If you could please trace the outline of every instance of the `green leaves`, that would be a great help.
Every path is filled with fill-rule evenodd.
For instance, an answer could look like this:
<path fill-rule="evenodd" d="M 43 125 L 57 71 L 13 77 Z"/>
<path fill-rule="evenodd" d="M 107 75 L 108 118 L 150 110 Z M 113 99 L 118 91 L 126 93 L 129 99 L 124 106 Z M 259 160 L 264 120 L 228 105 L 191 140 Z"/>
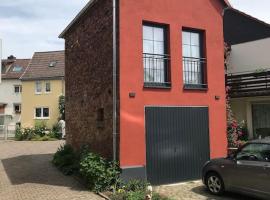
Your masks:
<path fill-rule="evenodd" d="M 80 172 L 85 178 L 88 184 L 88 187 L 92 190 L 96 192 L 100 192 L 103 191 L 108 190 L 112 187 L 111 186 L 115 184 L 120 175 L 120 169 L 118 163 L 114 162 L 107 161 L 107 160 L 93 153 L 88 153 L 82 157 L 80 164 Z"/>
<path fill-rule="evenodd" d="M 74 172 L 78 170 L 78 161 L 77 156 L 74 151 L 73 148 L 69 145 L 65 145 L 59 147 L 57 152 L 54 155 L 52 163 L 66 175 L 70 175 L 74 173 Z"/>

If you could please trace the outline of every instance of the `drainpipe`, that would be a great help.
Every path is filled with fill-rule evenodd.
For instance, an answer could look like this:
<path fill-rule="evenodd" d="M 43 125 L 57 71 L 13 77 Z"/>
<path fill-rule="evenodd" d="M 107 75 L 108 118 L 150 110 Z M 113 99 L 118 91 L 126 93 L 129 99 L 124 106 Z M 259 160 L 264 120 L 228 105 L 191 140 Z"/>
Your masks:
<path fill-rule="evenodd" d="M 116 161 L 117 159 L 117 45 L 117 28 L 116 9 L 116 0 L 113 0 L 113 160 Z"/>

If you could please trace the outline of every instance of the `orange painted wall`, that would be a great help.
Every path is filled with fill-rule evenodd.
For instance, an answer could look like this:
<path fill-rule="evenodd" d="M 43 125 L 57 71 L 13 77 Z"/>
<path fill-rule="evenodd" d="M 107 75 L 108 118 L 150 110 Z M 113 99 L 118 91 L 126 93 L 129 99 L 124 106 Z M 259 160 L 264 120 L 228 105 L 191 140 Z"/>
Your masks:
<path fill-rule="evenodd" d="M 144 107 L 149 105 L 176 106 L 209 106 L 209 111 L 210 145 L 212 158 L 218 157 L 226 155 L 227 140 L 226 137 L 226 117 L 225 94 L 225 85 L 223 43 L 223 34 L 222 5 L 219 0 L 120 0 L 120 159 L 121 167 L 144 165 L 146 164 L 146 154 L 144 112 Z M 142 21 L 147 21 L 168 24 L 169 28 L 171 64 L 171 77 L 172 85 L 171 89 L 144 89 L 143 85 L 144 81 L 143 62 L 142 55 L 143 51 L 142 34 Z M 187 91 L 183 90 L 182 58 L 182 27 L 187 27 L 205 30 L 206 36 L 206 49 L 208 86 L 209 88 L 207 92 L 197 91 Z M 136 92 L 136 98 L 130 98 L 128 92 Z M 214 100 L 216 95 L 222 98 L 219 100 Z"/>

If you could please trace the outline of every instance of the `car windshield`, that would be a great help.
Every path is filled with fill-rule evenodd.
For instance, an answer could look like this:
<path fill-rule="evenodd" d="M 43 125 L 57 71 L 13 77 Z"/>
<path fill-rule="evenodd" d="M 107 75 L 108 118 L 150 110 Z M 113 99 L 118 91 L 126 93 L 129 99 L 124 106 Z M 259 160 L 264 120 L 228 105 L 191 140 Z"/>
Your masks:
<path fill-rule="evenodd" d="M 257 144 L 253 143 L 255 144 L 249 144 L 244 147 L 237 155 L 237 160 L 254 160 L 259 161 L 270 162 L 270 145 L 268 144 Z"/>

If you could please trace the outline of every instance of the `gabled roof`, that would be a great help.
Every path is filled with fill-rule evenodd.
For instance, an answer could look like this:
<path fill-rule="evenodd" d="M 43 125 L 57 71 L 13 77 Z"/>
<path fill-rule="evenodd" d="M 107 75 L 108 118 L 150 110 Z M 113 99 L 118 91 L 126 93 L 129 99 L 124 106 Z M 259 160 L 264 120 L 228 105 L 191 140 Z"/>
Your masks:
<path fill-rule="evenodd" d="M 3 59 L 2 62 L 2 79 L 19 79 L 26 69 L 30 61 L 30 59 L 16 59 L 12 60 L 8 59 Z"/>
<path fill-rule="evenodd" d="M 27 68 L 21 77 L 21 80 L 38 80 L 55 79 L 59 79 L 64 77 L 65 61 L 65 52 L 63 51 L 52 51 L 48 52 L 38 52 L 34 53 L 33 57 Z"/>
<path fill-rule="evenodd" d="M 231 45 L 239 44 L 241 43 L 253 41 L 270 37 L 270 25 L 254 17 L 247 14 L 236 9 L 231 8 L 227 8 L 224 12 L 224 36 L 225 42 Z"/>
<path fill-rule="evenodd" d="M 65 35 L 76 22 L 91 8 L 98 0 L 89 0 L 89 1 L 86 5 L 75 17 L 70 23 L 63 31 L 59 36 L 59 38 L 64 38 Z M 225 7 L 231 7 L 231 6 L 228 0 L 217 0 L 224 4 Z"/>

